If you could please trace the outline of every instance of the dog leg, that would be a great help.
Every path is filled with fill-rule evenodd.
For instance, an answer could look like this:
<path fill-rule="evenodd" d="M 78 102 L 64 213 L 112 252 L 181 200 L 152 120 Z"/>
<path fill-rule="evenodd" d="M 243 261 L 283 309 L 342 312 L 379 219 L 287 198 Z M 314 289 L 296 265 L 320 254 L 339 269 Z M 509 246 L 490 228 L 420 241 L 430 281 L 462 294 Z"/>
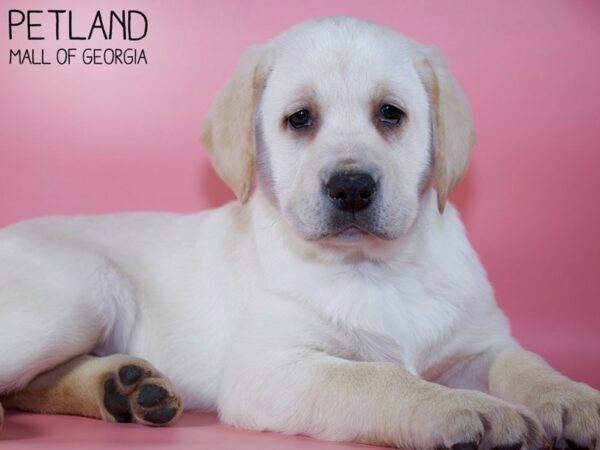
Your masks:
<path fill-rule="evenodd" d="M 518 448 L 537 449 L 543 446 L 542 429 L 535 417 L 523 407 L 513 405 L 479 392 L 453 389 L 419 379 L 394 364 L 351 361 L 306 350 L 300 353 L 293 351 L 261 356 L 260 361 L 254 359 L 243 366 L 229 367 L 219 401 L 219 409 L 222 420 L 231 424 L 248 428 L 309 435 L 329 440 L 352 441 L 405 448 L 432 449 L 443 447 L 455 449 L 498 448 L 509 449 Z"/>
<path fill-rule="evenodd" d="M 482 390 L 511 403 L 525 406 L 536 415 L 553 445 L 561 448 L 567 446 L 573 448 L 582 447 L 590 449 L 600 448 L 600 392 L 584 384 L 574 382 L 555 371 L 538 355 L 523 350 L 513 343 L 503 346 L 494 347 L 460 364 L 436 381 L 449 386 Z"/>
<path fill-rule="evenodd" d="M 6 407 L 41 413 L 80 415 L 97 418 L 112 422 L 131 422 L 159 426 L 171 423 L 181 414 L 183 407 L 181 395 L 168 379 L 146 361 L 136 358 L 118 354 L 105 357 L 98 357 L 87 355 L 78 357 L 52 370 L 38 376 L 23 390 L 13 393 L 1 400 Z"/>
<path fill-rule="evenodd" d="M 600 392 L 585 384 L 572 381 L 554 370 L 538 355 L 522 350 L 508 350 L 498 354 L 490 368 L 489 375 L 489 388 L 491 394 L 510 402 L 523 405 L 533 411 L 542 423 L 549 438 L 559 446 L 566 445 L 593 449 L 600 447 Z"/>

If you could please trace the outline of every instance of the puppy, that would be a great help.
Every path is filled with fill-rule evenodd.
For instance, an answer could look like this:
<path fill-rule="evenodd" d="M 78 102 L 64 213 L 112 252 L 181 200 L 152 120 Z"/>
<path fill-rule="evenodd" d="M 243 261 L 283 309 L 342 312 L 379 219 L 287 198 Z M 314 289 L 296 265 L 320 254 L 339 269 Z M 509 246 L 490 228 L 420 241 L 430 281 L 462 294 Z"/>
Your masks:
<path fill-rule="evenodd" d="M 49 218 L 19 223 L 0 232 L 0 395 L 3 406 L 33 411 L 84 415 L 112 421 L 161 425 L 173 422 L 184 408 L 217 410 L 222 420 L 237 427 L 304 434 L 324 439 L 423 449 L 536 449 L 549 445 L 592 448 L 600 444 L 600 392 L 556 373 L 541 358 L 522 349 L 510 335 L 508 321 L 496 305 L 489 282 L 447 197 L 464 173 L 475 137 L 468 104 L 438 52 L 383 27 L 352 18 L 330 18 L 305 22 L 247 53 L 236 73 L 217 98 L 204 124 L 203 139 L 216 169 L 241 200 L 199 215 L 129 214 L 98 217 Z"/>

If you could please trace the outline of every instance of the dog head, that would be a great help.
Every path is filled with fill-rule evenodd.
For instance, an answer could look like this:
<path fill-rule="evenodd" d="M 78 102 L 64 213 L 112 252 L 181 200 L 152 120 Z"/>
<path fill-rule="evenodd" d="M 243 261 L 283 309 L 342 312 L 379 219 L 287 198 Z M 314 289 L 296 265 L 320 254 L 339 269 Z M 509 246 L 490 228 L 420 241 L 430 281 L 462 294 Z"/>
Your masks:
<path fill-rule="evenodd" d="M 243 203 L 248 200 L 256 173 L 258 188 L 266 192 L 295 231 L 305 240 L 347 242 L 396 239 L 409 229 L 417 216 L 421 197 L 434 173 L 439 211 L 443 212 L 448 195 L 464 174 L 474 140 L 474 132 L 468 104 L 437 50 L 423 46 L 390 29 L 353 18 L 328 18 L 309 21 L 296 26 L 264 45 L 250 49 L 235 74 L 217 97 L 205 121 L 203 139 L 216 170 Z"/>

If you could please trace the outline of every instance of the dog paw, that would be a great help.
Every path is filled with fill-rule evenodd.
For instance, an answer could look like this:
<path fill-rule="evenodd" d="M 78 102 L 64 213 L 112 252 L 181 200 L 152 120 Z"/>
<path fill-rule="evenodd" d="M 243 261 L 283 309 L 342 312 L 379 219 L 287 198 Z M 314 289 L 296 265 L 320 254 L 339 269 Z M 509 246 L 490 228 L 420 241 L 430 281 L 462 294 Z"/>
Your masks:
<path fill-rule="evenodd" d="M 174 421 L 181 413 L 183 409 L 183 404 L 181 396 L 168 379 L 143 360 L 132 359 L 126 362 L 117 365 L 115 369 L 106 376 L 103 382 L 103 406 L 106 414 L 104 414 L 106 420 L 118 422 L 134 422 L 148 425 L 159 426 L 166 425 Z"/>
<path fill-rule="evenodd" d="M 455 397 L 449 401 L 444 402 L 444 407 L 435 412 L 431 417 L 436 417 L 436 421 L 430 422 L 430 436 L 438 441 L 433 447 L 437 449 L 464 450 L 475 450 L 479 449 L 492 450 L 537 450 L 547 447 L 547 443 L 542 426 L 534 415 L 524 407 L 509 404 L 502 401 L 483 394 L 473 393 L 458 393 Z"/>
<path fill-rule="evenodd" d="M 593 449 L 600 446 L 600 392 L 599 392 L 584 384 L 566 381 L 538 393 L 530 407 L 542 424 L 547 435 L 555 448 L 562 449 Z"/>

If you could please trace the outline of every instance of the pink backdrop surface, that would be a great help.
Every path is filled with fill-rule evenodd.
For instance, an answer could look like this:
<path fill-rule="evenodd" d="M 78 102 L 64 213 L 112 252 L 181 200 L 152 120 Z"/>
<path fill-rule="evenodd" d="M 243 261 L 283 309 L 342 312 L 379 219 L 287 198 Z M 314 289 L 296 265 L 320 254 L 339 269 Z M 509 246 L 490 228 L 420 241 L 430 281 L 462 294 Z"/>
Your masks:
<path fill-rule="evenodd" d="M 140 1 L 128 0 L 44 2 L 5 0 L 0 7 L 0 226 L 47 214 L 96 214 L 121 211 L 157 210 L 191 212 L 218 206 L 234 198 L 216 176 L 199 141 L 200 121 L 247 46 L 266 40 L 301 20 L 324 15 L 354 15 L 388 25 L 424 42 L 440 47 L 471 103 L 479 136 L 467 177 L 452 196 L 497 293 L 498 302 L 511 319 L 515 335 L 525 346 L 539 353 L 564 374 L 600 388 L 600 178 L 597 174 L 600 161 L 600 2 L 591 1 L 395 1 L 322 1 L 284 2 L 276 0 L 200 2 L 194 1 Z M 25 41 L 22 29 L 9 42 L 6 21 L 8 8 L 73 9 L 75 32 L 88 29 L 96 9 L 140 9 L 149 17 L 148 37 L 130 46 L 145 49 L 149 64 L 136 66 L 87 66 L 78 61 L 69 66 L 8 65 L 8 48 L 46 48 L 47 58 L 59 47 L 128 47 L 122 40 L 55 41 L 49 20 L 35 32 L 48 37 L 46 41 Z M 17 421 L 20 415 L 10 415 L 7 428 Z"/>

